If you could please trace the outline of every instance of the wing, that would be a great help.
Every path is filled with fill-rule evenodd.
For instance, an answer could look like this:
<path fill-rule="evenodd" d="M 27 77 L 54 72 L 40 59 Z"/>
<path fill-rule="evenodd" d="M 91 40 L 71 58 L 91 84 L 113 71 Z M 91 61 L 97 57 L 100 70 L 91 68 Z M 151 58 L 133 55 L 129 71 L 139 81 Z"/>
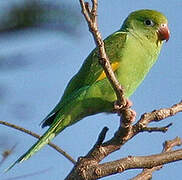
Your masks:
<path fill-rule="evenodd" d="M 99 48 L 95 48 L 90 54 L 87 58 L 78 72 L 70 81 L 66 88 L 64 93 L 62 97 L 62 100 L 68 96 L 75 91 L 81 88 L 81 87 L 88 86 L 99 80 L 101 80 L 105 78 L 106 77 L 102 67 L 101 66 L 98 61 L 99 54 L 98 49 Z M 121 59 L 122 53 L 122 49 L 124 46 L 126 40 L 127 34 L 126 32 L 117 31 L 108 37 L 104 40 L 106 52 L 110 60 L 111 65 L 114 71 L 119 67 L 119 60 Z"/>
<path fill-rule="evenodd" d="M 47 116 L 43 121 L 42 123 L 42 127 L 49 125 L 53 122 L 54 118 L 59 110 L 60 110 L 64 103 L 63 102 L 67 100 L 65 99 L 70 99 L 69 97 L 81 88 L 84 87 L 92 85 L 94 82 L 102 80 L 107 77 L 106 76 L 101 66 L 98 61 L 99 53 L 98 48 L 95 48 L 89 55 L 84 62 L 82 66 L 76 75 L 72 78 L 68 84 L 60 101 L 57 105 Z M 127 32 L 117 31 L 108 37 L 104 40 L 106 52 L 110 60 L 113 71 L 117 70 L 119 66 L 119 62 L 122 58 L 122 48 L 124 47 L 126 39 L 127 39 Z"/>

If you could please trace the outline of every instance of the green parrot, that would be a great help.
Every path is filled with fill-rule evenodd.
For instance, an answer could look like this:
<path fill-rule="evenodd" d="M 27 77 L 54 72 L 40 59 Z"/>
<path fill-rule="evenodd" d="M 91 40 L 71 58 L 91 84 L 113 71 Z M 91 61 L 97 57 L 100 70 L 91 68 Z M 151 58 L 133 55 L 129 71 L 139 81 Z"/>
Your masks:
<path fill-rule="evenodd" d="M 119 81 L 124 89 L 125 95 L 126 98 L 130 97 L 149 71 L 152 66 L 156 61 L 160 52 L 164 40 L 168 41 L 170 34 L 167 24 L 168 23 L 166 18 L 162 13 L 152 10 L 145 9 L 133 12 L 127 17 L 120 29 L 109 36 L 104 40 L 106 52 L 109 58 L 111 65 L 116 77 Z M 57 105 L 47 116 L 42 123 L 42 127 L 49 126 L 49 128 L 35 144 L 30 149 L 8 168 L 8 170 L 16 164 L 28 159 L 62 131 L 67 127 L 88 116 L 103 112 L 112 113 L 114 108 L 114 103 L 117 99 L 115 93 L 108 80 L 98 60 L 99 56 L 98 48 L 95 48 L 89 55 L 84 62 L 77 74 L 72 78 L 68 84 L 60 101 Z"/>

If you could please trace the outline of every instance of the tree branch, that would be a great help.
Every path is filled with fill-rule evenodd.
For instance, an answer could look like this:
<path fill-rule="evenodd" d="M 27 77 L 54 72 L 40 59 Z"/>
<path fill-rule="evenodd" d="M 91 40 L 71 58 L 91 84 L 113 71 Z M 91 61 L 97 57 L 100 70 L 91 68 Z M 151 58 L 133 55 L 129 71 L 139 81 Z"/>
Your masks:
<path fill-rule="evenodd" d="M 144 170 L 143 168 L 143 171 L 135 177 L 130 180 L 148 180 L 152 179 L 152 173 L 155 171 L 159 170 L 163 167 L 163 163 L 162 165 L 150 168 L 150 169 L 145 168 Z M 167 141 L 163 144 L 163 151 L 161 152 L 171 152 L 172 148 L 176 146 L 180 146 L 182 145 L 182 141 L 181 138 L 177 137 L 175 139 Z"/>
<path fill-rule="evenodd" d="M 152 111 L 151 113 L 147 113 L 143 114 L 138 125 L 141 126 L 139 125 L 143 126 L 147 126 L 150 122 L 157 122 L 162 120 L 168 117 L 173 116 L 177 113 L 182 111 L 182 101 L 178 103 L 173 105 L 172 107 L 168 108 L 164 108 L 157 110 Z"/>
<path fill-rule="evenodd" d="M 92 173 L 89 172 L 89 174 L 93 174 L 92 179 L 95 179 L 118 173 L 131 169 L 150 168 L 168 163 L 174 162 L 177 161 L 182 160 L 182 149 L 178 149 L 180 150 L 170 151 L 172 152 L 166 152 L 149 156 L 130 156 L 126 158 L 121 159 L 116 161 L 105 163 L 102 164 L 97 166 L 97 168 L 94 167 L 93 169 L 91 168 Z M 96 174 L 95 176 L 93 175 Z"/>
<path fill-rule="evenodd" d="M 39 138 L 42 137 L 37 134 L 31 131 L 21 127 L 7 122 L 1 121 L 0 120 L 0 124 L 13 128 L 25 133 L 30 135 L 38 139 L 41 139 Z M 50 142 L 50 143 L 47 144 L 54 149 L 65 157 L 74 164 L 77 162 L 72 158 L 72 157 L 59 147 L 56 145 Z"/>
<path fill-rule="evenodd" d="M 177 150 L 165 152 L 158 154 L 147 156 L 128 156 L 127 158 L 123 158 L 119 160 L 109 162 L 101 164 L 97 164 L 92 161 L 89 161 L 89 167 L 85 159 L 80 158 L 80 159 L 76 166 L 66 179 L 67 180 L 71 180 L 75 179 L 80 180 L 86 180 L 84 179 L 90 180 L 97 179 L 114 174 L 123 172 L 130 169 L 132 169 L 151 168 L 147 173 L 147 170 L 145 169 L 145 175 L 150 172 L 151 173 L 156 170 L 162 167 L 160 166 L 162 165 L 177 161 L 182 160 L 182 149 Z M 142 175 L 143 176 L 144 172 Z"/>
<path fill-rule="evenodd" d="M 171 116 L 179 112 L 182 112 L 182 102 L 181 102 L 177 104 L 176 104 L 169 108 L 161 108 L 163 109 L 153 111 L 149 113 L 145 113 L 145 114 L 141 116 L 140 120 L 134 125 L 132 126 L 128 129 L 126 129 L 120 126 L 118 130 L 116 131 L 115 135 L 111 139 L 104 143 L 100 146 L 95 148 L 95 146 L 86 156 L 87 158 L 91 158 L 97 160 L 95 161 L 99 162 L 107 156 L 113 152 L 120 149 L 125 143 L 139 133 L 146 131 L 147 127 L 147 125 L 151 122 L 156 121 L 156 116 L 157 117 L 160 117 L 160 120 L 159 119 L 157 121 L 163 120 L 169 116 L 169 112 L 173 112 L 174 113 L 170 113 L 170 117 Z M 156 128 L 152 129 L 153 128 L 149 128 L 148 132 L 156 132 Z M 164 130 L 166 131 L 169 126 L 162 127 L 166 129 Z M 163 112 L 162 114 L 161 116 L 161 112 Z"/>

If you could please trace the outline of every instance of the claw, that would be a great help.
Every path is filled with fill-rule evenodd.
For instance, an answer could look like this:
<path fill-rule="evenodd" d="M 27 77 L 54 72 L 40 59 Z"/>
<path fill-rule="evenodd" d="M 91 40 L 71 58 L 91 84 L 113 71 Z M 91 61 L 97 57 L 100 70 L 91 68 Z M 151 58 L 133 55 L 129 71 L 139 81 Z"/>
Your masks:
<path fill-rule="evenodd" d="M 137 115 L 136 111 L 135 111 L 131 109 L 130 110 L 131 114 L 130 119 L 131 123 L 135 123 L 134 122 L 136 118 L 136 114 Z"/>
<path fill-rule="evenodd" d="M 131 124 L 135 121 L 136 117 L 136 111 L 132 110 L 131 107 L 133 104 L 131 100 L 127 99 L 126 100 L 126 104 L 123 108 L 123 106 L 118 105 L 117 101 L 114 102 L 114 111 L 117 112 L 117 113 L 120 117 L 122 114 L 122 110 L 124 109 L 128 109 L 129 110 L 129 114 L 127 113 L 129 116 L 130 125 Z M 122 122 L 122 117 L 121 120 Z"/>
<path fill-rule="evenodd" d="M 126 99 L 126 106 L 124 107 L 129 108 L 132 106 L 133 106 L 133 102 L 131 101 L 132 100 Z"/>

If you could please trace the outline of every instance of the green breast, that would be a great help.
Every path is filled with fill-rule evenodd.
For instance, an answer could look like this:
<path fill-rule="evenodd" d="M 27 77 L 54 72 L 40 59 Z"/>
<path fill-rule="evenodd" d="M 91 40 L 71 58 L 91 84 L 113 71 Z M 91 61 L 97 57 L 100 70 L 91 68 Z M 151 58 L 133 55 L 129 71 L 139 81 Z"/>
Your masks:
<path fill-rule="evenodd" d="M 122 56 L 120 60 L 120 64 L 119 68 L 116 72 L 116 75 L 119 81 L 124 88 L 126 97 L 129 97 L 143 80 L 149 71 L 152 66 L 156 61 L 158 57 L 161 48 L 161 44 L 153 43 L 151 42 L 147 39 L 141 39 L 140 37 L 136 37 L 128 34 L 125 46 L 126 47 L 122 49 Z"/>

